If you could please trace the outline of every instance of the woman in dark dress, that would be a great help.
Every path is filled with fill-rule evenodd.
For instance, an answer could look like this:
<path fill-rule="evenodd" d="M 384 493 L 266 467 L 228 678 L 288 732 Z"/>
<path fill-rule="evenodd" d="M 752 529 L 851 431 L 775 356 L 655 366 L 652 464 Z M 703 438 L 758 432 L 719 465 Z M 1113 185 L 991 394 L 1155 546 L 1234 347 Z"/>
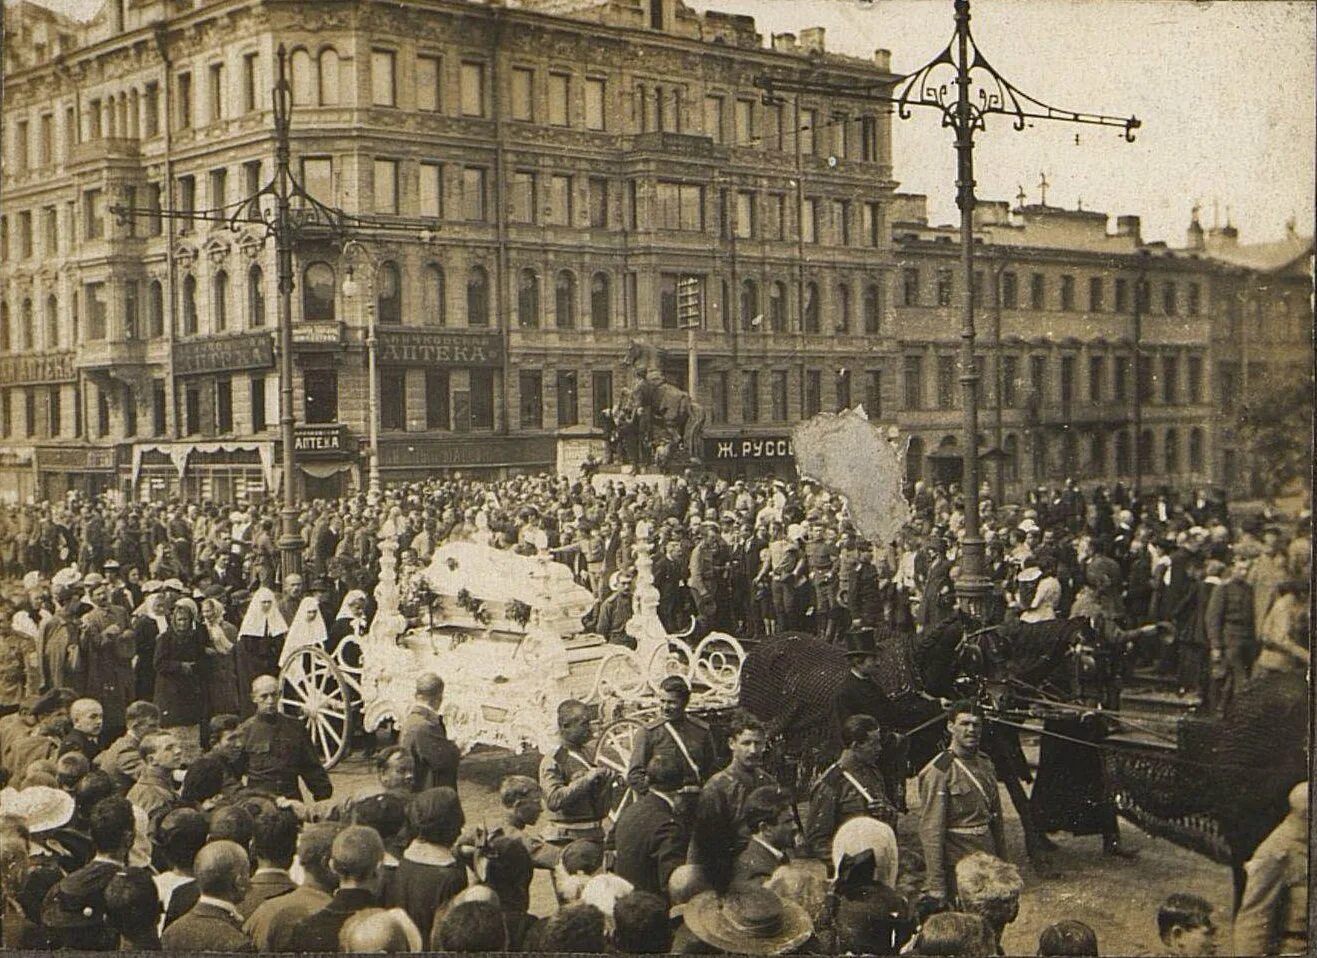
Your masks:
<path fill-rule="evenodd" d="M 405 850 L 389 893 L 388 906 L 403 908 L 427 937 L 437 919 L 441 919 L 448 903 L 468 885 L 466 866 L 456 856 L 453 850 L 465 821 L 456 791 L 447 787 L 435 787 L 420 793 L 413 799 L 408 813 L 409 825 L 416 836 Z"/>
<path fill-rule="evenodd" d="M 199 725 L 202 715 L 202 684 L 204 672 L 204 635 L 197 627 L 198 609 L 192 599 L 180 598 L 169 615 L 169 627 L 157 640 L 154 658 L 156 677 L 153 702 L 161 711 L 161 728 L 186 728 Z"/>
<path fill-rule="evenodd" d="M 238 714 L 242 708 L 236 668 L 237 628 L 224 619 L 224 606 L 217 597 L 204 599 L 202 604 L 205 662 L 203 673 L 203 712 L 200 729 L 202 749 L 209 748 L 208 724 L 211 717 L 220 714 Z"/>

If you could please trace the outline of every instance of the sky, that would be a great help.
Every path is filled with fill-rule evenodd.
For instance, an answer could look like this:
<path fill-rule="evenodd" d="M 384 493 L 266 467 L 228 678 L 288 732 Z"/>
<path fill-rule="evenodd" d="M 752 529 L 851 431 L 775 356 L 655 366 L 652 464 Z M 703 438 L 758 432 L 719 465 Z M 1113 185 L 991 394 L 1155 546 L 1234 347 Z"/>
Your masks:
<path fill-rule="evenodd" d="M 1030 203 L 1040 202 L 1040 175 L 1046 173 L 1049 205 L 1142 216 L 1144 238 L 1181 245 L 1195 202 L 1205 227 L 1231 219 L 1244 243 L 1280 239 L 1291 216 L 1305 236 L 1314 232 L 1314 151 L 1317 140 L 1317 4 L 1279 0 L 973 0 L 972 28 L 981 53 L 1015 87 L 1039 100 L 1064 109 L 1137 117 L 1144 123 L 1131 144 L 1115 129 L 1042 122 L 1017 132 L 1008 117 L 992 117 L 976 141 L 976 179 L 980 198 L 1013 201 L 1022 186 Z M 877 47 L 891 50 L 893 71 L 909 73 L 934 57 L 949 42 L 954 27 L 952 0 L 687 0 L 692 6 L 753 15 L 763 36 L 822 25 L 829 50 L 868 58 Z M 933 223 L 955 221 L 953 137 L 934 110 L 919 109 L 908 119 L 893 118 L 893 162 L 901 191 L 927 194 Z M 86 17 L 98 9 L 101 0 L 43 0 L 46 6 Z"/>

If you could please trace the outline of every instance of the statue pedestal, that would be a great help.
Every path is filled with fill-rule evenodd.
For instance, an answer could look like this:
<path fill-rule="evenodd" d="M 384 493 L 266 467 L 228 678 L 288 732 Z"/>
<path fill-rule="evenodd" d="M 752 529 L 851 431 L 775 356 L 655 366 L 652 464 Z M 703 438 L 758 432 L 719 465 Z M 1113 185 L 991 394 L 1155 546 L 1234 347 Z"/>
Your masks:
<path fill-rule="evenodd" d="M 601 468 L 591 479 L 592 486 L 596 492 L 603 493 L 613 483 L 621 483 L 628 492 L 640 487 L 647 487 L 667 495 L 676 477 L 657 472 L 636 471 L 636 467 L 628 466 L 609 465 Z"/>
<path fill-rule="evenodd" d="M 574 480 L 583 477 L 582 466 L 592 456 L 596 462 L 602 463 L 607 458 L 607 446 L 602 432 L 587 426 L 577 426 L 560 431 L 557 438 L 556 457 L 556 473 Z"/>

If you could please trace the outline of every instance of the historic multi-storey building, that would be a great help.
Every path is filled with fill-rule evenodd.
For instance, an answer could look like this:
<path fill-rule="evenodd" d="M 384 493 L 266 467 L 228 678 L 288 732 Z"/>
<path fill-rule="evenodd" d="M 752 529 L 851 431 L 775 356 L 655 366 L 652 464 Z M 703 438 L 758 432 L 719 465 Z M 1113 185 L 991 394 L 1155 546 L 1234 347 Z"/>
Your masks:
<path fill-rule="evenodd" d="M 1310 376 L 1312 333 L 1312 240 L 1293 234 L 1276 243 L 1242 247 L 1232 226 L 1203 230 L 1195 214 L 1182 249 L 1143 240 L 1138 216 L 1120 216 L 1109 233 L 1107 214 L 1023 202 L 1010 210 L 1005 202 L 982 202 L 976 212 L 975 295 L 982 452 L 991 452 L 984 475 L 1010 497 L 1036 485 L 1054 486 L 1065 477 L 1158 487 L 1218 484 L 1240 491 L 1241 467 L 1230 420 L 1246 388 L 1256 393 L 1265 380 Z M 910 478 L 958 479 L 963 443 L 958 359 L 962 284 L 958 228 L 928 225 L 923 196 L 897 195 L 891 212 L 896 268 L 890 336 L 899 342 L 896 420 L 913 435 L 907 463 Z M 1241 378 L 1251 368 L 1252 384 Z"/>
<path fill-rule="evenodd" d="M 886 51 L 867 62 L 826 53 L 821 29 L 775 37 L 767 48 L 748 17 L 695 13 L 675 0 L 614 0 L 505 7 L 448 0 L 409 5 L 249 0 L 185 3 L 110 1 L 90 25 L 74 24 L 27 3 L 7 9 L 3 262 L 0 415 L 10 493 L 58 495 L 69 485 L 146 497 L 176 490 L 220 499 L 264 493 L 279 481 L 276 254 L 257 227 L 212 222 L 206 210 L 229 210 L 269 180 L 273 167 L 271 89 L 278 46 L 286 46 L 291 77 L 293 172 L 316 199 L 357 214 L 433 222 L 424 232 L 374 232 L 343 248 L 308 235 L 297 245 L 292 313 L 301 492 L 332 495 L 360 483 L 370 417 L 378 416 L 381 471 L 385 482 L 447 469 L 507 472 L 551 467 L 559 431 L 587 425 L 630 384 L 621 359 L 634 336 L 685 349 L 674 292 L 681 276 L 701 283 L 698 390 L 710 414 L 709 436 L 785 436 L 787 424 L 837 402 L 833 371 L 877 348 L 889 270 L 890 116 L 804 97 L 766 105 L 752 82 L 762 72 L 819 68 L 837 80 L 890 81 Z M 371 320 L 377 325 L 378 396 L 369 396 L 365 353 Z M 175 213 L 120 219 L 107 210 L 120 204 Z"/>

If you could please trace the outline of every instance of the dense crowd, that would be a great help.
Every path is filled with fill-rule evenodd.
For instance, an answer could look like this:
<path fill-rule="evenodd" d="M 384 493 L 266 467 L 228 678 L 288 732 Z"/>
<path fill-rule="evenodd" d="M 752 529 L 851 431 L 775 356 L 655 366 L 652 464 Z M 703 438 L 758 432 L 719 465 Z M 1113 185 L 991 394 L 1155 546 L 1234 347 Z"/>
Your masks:
<path fill-rule="evenodd" d="M 279 576 L 278 515 L 270 502 L 224 510 L 210 503 L 69 500 L 10 508 L 0 520 L 0 714 L 0 881 L 5 947 L 197 950 L 668 952 L 997 954 L 1024 885 L 1007 855 L 993 764 L 978 750 L 982 720 L 971 706 L 942 699 L 948 747 L 918 772 L 917 800 L 907 803 L 905 767 L 892 775 L 889 731 L 880 727 L 885 642 L 918 647 L 950 623 L 979 625 L 955 600 L 964 506 L 956 488 L 913 484 L 911 521 L 896 542 L 868 542 L 840 497 L 813 482 L 727 481 L 693 475 L 656 487 L 531 475 L 496 482 L 456 478 L 392 488 L 381 497 L 310 502 L 300 515 L 304 573 Z M 593 761 L 591 710 L 569 699 L 556 707 L 560 748 L 543 756 L 538 779 L 512 775 L 498 785 L 506 819 L 492 828 L 467 822 L 457 790 L 461 756 L 444 731 L 442 675 L 421 674 L 397 743 L 374 753 L 378 787 L 340 797 L 301 723 L 280 712 L 279 664 L 285 643 L 317 642 L 329 650 L 371 628 L 382 540 L 396 541 L 402 595 L 439 545 L 457 539 L 558 558 L 597 596 L 582 628 L 630 645 L 637 534 L 649 536 L 660 619 L 672 634 L 724 631 L 748 640 L 808 633 L 844 648 L 851 674 L 830 707 L 835 760 L 804 797 L 781 787 L 764 765 L 769 736 L 757 718 L 739 710 L 715 733 L 685 711 L 690 691 L 679 678 L 663 683 L 660 715 L 639 737 L 625 776 Z M 1221 496 L 1081 488 L 1070 481 L 1013 503 L 982 502 L 994 622 L 1082 618 L 1120 649 L 1120 669 L 1154 668 L 1218 714 L 1257 675 L 1308 669 L 1309 517 L 1231 516 Z M 1257 851 L 1233 929 L 1240 951 L 1292 946 L 1305 931 L 1306 784 L 1294 791 L 1291 816 Z M 1209 902 L 1176 894 L 1149 916 L 1169 952 L 1209 953 L 1214 935 Z M 1038 954 L 1098 954 L 1095 930 L 1065 919 L 1043 931 Z M 558 905 L 547 915 L 532 915 L 530 887 L 537 868 L 549 874 Z M 918 822 L 916 846 L 896 839 L 905 815 Z M 912 683 L 936 702 L 937 692 L 916 667 Z"/>

